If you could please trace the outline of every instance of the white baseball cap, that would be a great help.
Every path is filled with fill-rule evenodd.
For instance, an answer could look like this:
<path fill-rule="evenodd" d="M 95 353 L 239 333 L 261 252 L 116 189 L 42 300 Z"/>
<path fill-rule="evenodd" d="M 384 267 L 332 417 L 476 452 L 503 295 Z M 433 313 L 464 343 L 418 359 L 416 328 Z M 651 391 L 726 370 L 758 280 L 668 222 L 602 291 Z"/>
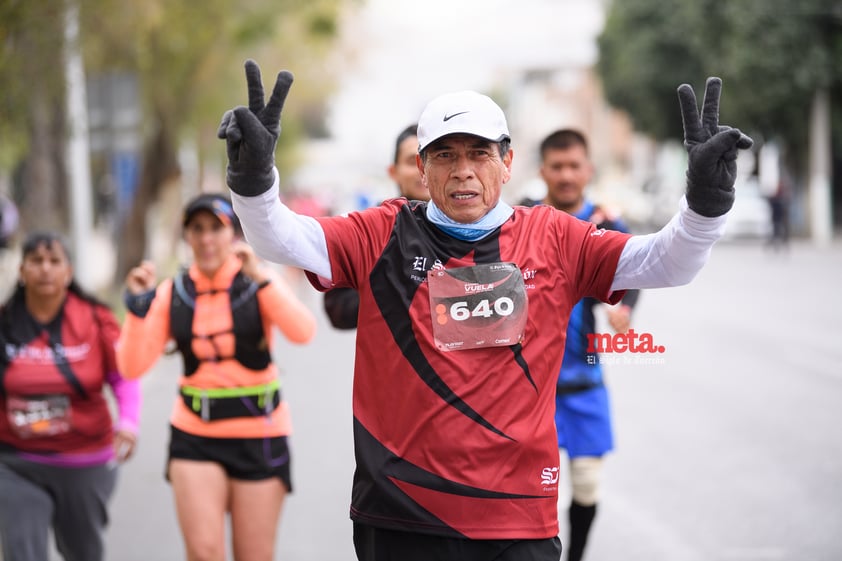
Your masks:
<path fill-rule="evenodd" d="M 469 134 L 481 137 L 493 142 L 499 142 L 510 137 L 505 116 L 501 108 L 489 97 L 473 91 L 466 90 L 442 95 L 430 101 L 423 111 L 418 122 L 418 132 L 419 152 L 423 150 L 431 143 L 444 136 L 457 133 Z"/>

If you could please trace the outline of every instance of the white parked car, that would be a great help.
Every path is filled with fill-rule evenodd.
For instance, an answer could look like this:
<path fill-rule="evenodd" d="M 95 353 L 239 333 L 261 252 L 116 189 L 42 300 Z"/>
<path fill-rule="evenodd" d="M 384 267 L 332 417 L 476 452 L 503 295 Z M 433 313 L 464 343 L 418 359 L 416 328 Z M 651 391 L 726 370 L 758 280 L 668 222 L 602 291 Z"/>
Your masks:
<path fill-rule="evenodd" d="M 740 181 L 735 185 L 736 192 L 734 205 L 728 215 L 725 232 L 722 238 L 726 240 L 743 239 L 766 239 L 770 237 L 772 228 L 771 219 L 771 210 L 769 202 L 761 193 L 757 179 L 753 176 Z"/>

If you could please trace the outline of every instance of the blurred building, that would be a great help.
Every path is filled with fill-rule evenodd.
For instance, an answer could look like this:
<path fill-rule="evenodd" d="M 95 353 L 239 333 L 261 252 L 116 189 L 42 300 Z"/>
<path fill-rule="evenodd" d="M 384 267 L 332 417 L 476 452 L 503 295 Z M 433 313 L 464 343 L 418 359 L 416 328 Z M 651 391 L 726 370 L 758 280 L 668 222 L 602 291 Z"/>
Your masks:
<path fill-rule="evenodd" d="M 652 213 L 652 196 L 644 191 L 644 186 L 651 184 L 660 160 L 669 157 L 654 143 L 647 138 L 635 133 L 627 116 L 607 105 L 592 65 L 588 64 L 577 65 L 571 64 L 566 66 L 524 70 L 516 83 L 512 84 L 507 111 L 512 135 L 516 142 L 516 163 L 507 199 L 514 202 L 525 196 L 539 199 L 546 191 L 537 171 L 540 164 L 539 145 L 544 136 L 560 128 L 574 128 L 583 132 L 589 140 L 589 150 L 596 169 L 595 179 L 589 195 L 602 204 L 622 212 L 630 221 L 642 224 L 657 220 Z"/>

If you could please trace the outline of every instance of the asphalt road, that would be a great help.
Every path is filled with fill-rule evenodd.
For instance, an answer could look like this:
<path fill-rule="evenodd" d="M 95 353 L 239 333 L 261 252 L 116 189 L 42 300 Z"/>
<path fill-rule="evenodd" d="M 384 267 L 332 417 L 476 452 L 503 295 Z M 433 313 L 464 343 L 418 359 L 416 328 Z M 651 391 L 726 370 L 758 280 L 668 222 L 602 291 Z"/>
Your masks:
<path fill-rule="evenodd" d="M 752 244 L 721 244 L 715 247 L 707 266 L 690 286 L 645 292 L 633 323 L 666 347 L 663 364 L 609 366 L 618 446 L 607 465 L 604 496 L 588 560 L 631 559 L 654 561 L 834 561 L 842 559 L 842 310 L 838 291 L 842 284 L 842 244 L 821 250 L 798 244 L 789 254 L 771 254 Z"/>
<path fill-rule="evenodd" d="M 706 268 L 690 286 L 644 292 L 634 318 L 635 331 L 649 334 L 666 352 L 647 356 L 628 353 L 610 355 L 606 368 L 614 406 L 617 449 L 607 459 L 603 495 L 586 559 L 592 561 L 624 559 L 650 561 L 831 561 L 842 559 L 842 309 L 837 291 L 842 287 L 842 243 L 822 250 L 797 242 L 787 254 L 766 252 L 756 243 L 717 244 Z M 288 561 L 354 561 L 348 510 L 353 461 L 350 400 L 354 334 L 331 329 L 322 314 L 320 296 L 301 284 L 301 294 L 320 318 L 319 332 L 312 344 L 297 347 L 281 341 L 276 353 L 296 429 L 292 440 L 294 491 L 285 505 L 276 559 Z M 162 561 L 184 559 L 169 488 L 163 478 L 168 415 L 180 366 L 176 358 L 167 357 L 145 378 L 142 435 L 137 455 L 124 469 L 112 509 L 112 523 L 108 537 L 109 559 L 116 561 Z"/>

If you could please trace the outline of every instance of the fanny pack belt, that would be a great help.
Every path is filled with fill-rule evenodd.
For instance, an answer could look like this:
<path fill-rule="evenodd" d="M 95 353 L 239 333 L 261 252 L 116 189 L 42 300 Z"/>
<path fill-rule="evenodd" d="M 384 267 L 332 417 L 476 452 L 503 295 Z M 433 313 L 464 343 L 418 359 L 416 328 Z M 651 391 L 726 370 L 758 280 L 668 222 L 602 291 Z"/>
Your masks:
<path fill-rule="evenodd" d="M 210 421 L 240 417 L 254 417 L 268 415 L 277 408 L 281 400 L 280 384 L 277 379 L 269 383 L 256 386 L 233 388 L 223 388 L 205 389 L 188 386 L 181 387 L 179 392 L 185 405 L 204 421 Z"/>

